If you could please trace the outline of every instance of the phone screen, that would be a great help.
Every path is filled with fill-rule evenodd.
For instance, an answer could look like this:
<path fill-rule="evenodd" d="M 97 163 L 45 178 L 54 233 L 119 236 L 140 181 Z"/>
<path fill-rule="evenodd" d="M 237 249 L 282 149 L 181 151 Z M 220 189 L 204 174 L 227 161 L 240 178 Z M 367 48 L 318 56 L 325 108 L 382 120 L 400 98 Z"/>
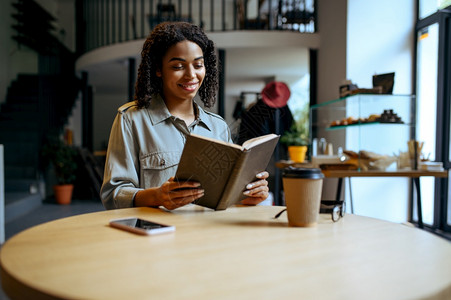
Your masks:
<path fill-rule="evenodd" d="M 111 226 L 142 234 L 154 234 L 174 231 L 175 227 L 174 226 L 162 224 L 142 219 L 138 218 L 127 218 L 125 219 L 111 220 L 110 223 Z"/>

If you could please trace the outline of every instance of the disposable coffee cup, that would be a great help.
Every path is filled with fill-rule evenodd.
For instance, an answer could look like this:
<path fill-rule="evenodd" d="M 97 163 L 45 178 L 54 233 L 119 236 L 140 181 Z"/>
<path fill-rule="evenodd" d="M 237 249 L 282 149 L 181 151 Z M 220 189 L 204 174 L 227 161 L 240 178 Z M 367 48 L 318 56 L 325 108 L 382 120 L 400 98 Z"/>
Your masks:
<path fill-rule="evenodd" d="M 283 170 L 283 185 L 289 225 L 297 227 L 312 227 L 317 225 L 320 207 L 323 180 L 324 176 L 319 168 L 296 168 L 290 167 Z"/>

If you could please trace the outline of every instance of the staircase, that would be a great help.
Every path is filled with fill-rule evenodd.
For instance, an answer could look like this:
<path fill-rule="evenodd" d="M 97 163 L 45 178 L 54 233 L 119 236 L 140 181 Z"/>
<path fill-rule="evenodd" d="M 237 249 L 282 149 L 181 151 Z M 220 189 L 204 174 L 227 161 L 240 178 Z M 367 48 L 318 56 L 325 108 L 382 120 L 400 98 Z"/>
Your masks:
<path fill-rule="evenodd" d="M 49 131 L 62 130 L 65 123 L 75 101 L 75 92 L 76 81 L 75 77 L 70 79 L 60 76 L 22 75 L 12 82 L 8 89 L 6 102 L 1 105 L 0 112 L 0 144 L 4 144 L 5 184 L 5 222 L 10 221 L 21 215 L 28 213 L 40 205 L 45 196 L 44 183 L 41 173 L 39 156 L 42 139 Z"/>
<path fill-rule="evenodd" d="M 58 133 L 62 132 L 79 90 L 79 81 L 75 75 L 75 55 L 53 35 L 54 29 L 52 23 L 57 20 L 34 0 L 12 2 L 15 12 L 10 16 L 15 20 L 11 27 L 15 30 L 11 38 L 34 51 L 38 54 L 38 74 L 20 74 L 10 85 L 7 92 L 6 101 L 1 100 L 0 115 L 0 144 L 4 145 L 5 210 L 5 222 L 10 221 L 21 215 L 29 212 L 39 206 L 45 196 L 44 188 L 44 181 L 41 176 L 39 154 L 42 141 L 50 131 Z"/>
<path fill-rule="evenodd" d="M 4 145 L 5 181 L 5 223 L 36 208 L 42 202 L 42 197 L 38 190 L 40 185 L 38 168 L 39 163 L 40 127 L 39 123 L 40 119 L 39 112 L 39 83 L 38 76 L 30 75 L 19 75 L 18 79 L 13 81 L 8 90 L 6 102 L 1 106 L 0 113 L 0 143 Z"/>

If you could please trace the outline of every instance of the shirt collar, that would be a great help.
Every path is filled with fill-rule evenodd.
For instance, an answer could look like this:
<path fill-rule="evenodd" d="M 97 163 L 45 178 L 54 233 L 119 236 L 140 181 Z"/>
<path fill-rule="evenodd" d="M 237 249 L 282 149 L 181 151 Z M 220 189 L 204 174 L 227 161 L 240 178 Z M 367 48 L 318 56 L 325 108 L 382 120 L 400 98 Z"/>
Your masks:
<path fill-rule="evenodd" d="M 171 115 L 164 101 L 160 95 L 158 94 L 157 94 L 153 96 L 148 109 L 149 115 L 150 118 L 153 125 L 157 124 L 171 117 Z"/>
<path fill-rule="evenodd" d="M 207 113 L 195 102 L 194 103 L 195 110 L 197 107 L 199 124 L 203 126 L 210 131 L 213 126 L 212 122 L 211 124 L 211 119 Z"/>
<path fill-rule="evenodd" d="M 163 99 L 160 94 L 156 94 L 150 102 L 149 109 L 151 112 L 149 116 L 151 120 L 154 125 L 164 121 L 167 119 L 172 117 Z M 196 116 L 198 120 L 198 124 L 203 126 L 210 131 L 213 126 L 211 122 L 210 118 L 206 112 L 194 101 L 194 107 Z"/>

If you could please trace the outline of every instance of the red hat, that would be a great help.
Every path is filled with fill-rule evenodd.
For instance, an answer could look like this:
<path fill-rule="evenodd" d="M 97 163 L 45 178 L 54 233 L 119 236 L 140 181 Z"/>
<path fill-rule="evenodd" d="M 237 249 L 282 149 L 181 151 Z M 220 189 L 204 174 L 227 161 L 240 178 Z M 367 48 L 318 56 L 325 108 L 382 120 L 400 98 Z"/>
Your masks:
<path fill-rule="evenodd" d="M 285 83 L 281 82 L 272 81 L 265 86 L 261 93 L 261 96 L 264 103 L 270 107 L 275 108 L 280 108 L 286 105 L 291 94 L 289 87 Z"/>

